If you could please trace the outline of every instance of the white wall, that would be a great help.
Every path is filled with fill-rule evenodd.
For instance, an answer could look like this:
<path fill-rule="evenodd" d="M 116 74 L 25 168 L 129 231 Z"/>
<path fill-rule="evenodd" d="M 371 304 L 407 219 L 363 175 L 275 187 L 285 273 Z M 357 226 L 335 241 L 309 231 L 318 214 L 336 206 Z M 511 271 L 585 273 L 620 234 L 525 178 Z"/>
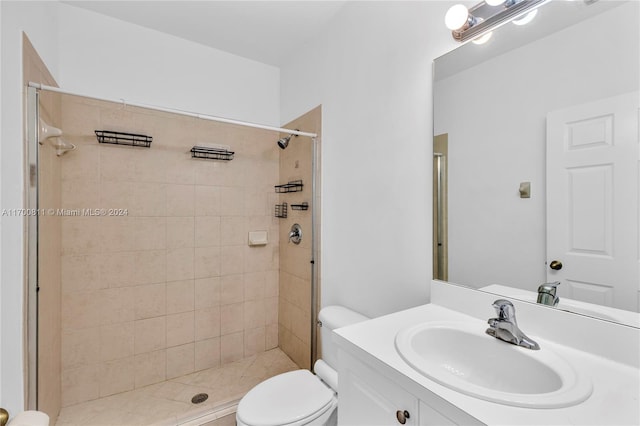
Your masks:
<path fill-rule="evenodd" d="M 279 125 L 279 68 L 247 59 L 156 31 L 134 25 L 103 15 L 65 4 L 59 4 L 59 51 L 60 70 L 58 82 L 62 88 L 104 97 L 129 100 L 270 125 Z"/>
<path fill-rule="evenodd" d="M 61 87 L 92 95 L 124 99 L 272 125 L 279 125 L 279 68 L 263 64 L 57 2 L 2 1 L 0 7 L 2 23 L 1 34 L 1 82 L 0 209 L 22 208 L 24 201 L 22 126 L 22 30 L 27 34 Z M 0 405 L 14 413 L 22 410 L 24 405 L 23 320 L 23 217 L 0 217 Z"/>
<path fill-rule="evenodd" d="M 431 260 L 432 60 L 456 45 L 443 24 L 443 17 L 450 2 L 389 2 L 351 2 L 340 12 L 325 33 L 315 39 L 281 69 L 281 122 L 286 122 L 319 104 L 323 105 L 322 175 L 322 305 L 341 304 L 373 317 L 427 302 L 432 271 Z"/>
<path fill-rule="evenodd" d="M 55 3 L 45 2 L 24 2 L 2 1 L 0 5 L 1 15 L 1 55 L 0 59 L 2 71 L 0 85 L 1 100 L 0 145 L 0 210 L 23 208 L 23 161 L 22 132 L 23 128 L 22 51 L 22 31 L 26 32 L 55 77 L 58 69 L 57 50 L 57 16 Z M 12 414 L 23 410 L 23 374 L 25 366 L 23 360 L 23 217 L 1 215 L 0 221 L 0 404 Z"/>
<path fill-rule="evenodd" d="M 435 87 L 436 118 L 435 133 L 449 133 L 449 281 L 476 287 L 492 284 L 501 284 L 533 291 L 546 280 L 546 195 L 545 190 L 546 114 L 551 111 L 624 93 L 638 90 L 639 63 L 638 2 L 630 2 L 539 40 L 516 49 L 438 82 Z M 531 181 L 532 195 L 530 199 L 519 199 L 518 188 L 521 181 Z"/>

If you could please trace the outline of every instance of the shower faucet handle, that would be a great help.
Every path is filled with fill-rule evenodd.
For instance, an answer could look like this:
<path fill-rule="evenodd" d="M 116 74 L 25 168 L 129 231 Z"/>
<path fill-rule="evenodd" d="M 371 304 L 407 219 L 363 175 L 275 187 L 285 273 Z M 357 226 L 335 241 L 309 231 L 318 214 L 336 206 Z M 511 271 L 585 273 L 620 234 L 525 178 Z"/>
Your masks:
<path fill-rule="evenodd" d="M 293 224 L 289 233 L 289 242 L 292 242 L 297 245 L 302 241 L 302 229 L 300 225 L 296 223 L 294 225 Z"/>

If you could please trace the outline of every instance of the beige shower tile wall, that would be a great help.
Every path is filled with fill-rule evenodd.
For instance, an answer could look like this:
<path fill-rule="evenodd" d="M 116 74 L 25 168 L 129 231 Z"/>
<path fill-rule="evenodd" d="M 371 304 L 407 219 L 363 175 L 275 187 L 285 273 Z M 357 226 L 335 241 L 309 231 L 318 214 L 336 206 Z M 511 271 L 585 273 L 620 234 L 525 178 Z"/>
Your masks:
<path fill-rule="evenodd" d="M 280 182 L 284 183 L 295 180 L 303 180 L 303 192 L 279 194 L 279 203 L 286 202 L 289 206 L 287 219 L 280 219 L 280 271 L 279 312 L 278 323 L 280 348 L 302 368 L 311 368 L 311 296 L 312 214 L 311 210 L 315 205 L 320 206 L 320 180 L 318 175 L 317 183 L 316 200 L 312 199 L 312 171 L 313 145 L 311 139 L 304 137 L 291 138 L 288 148 L 280 153 Z M 321 134 L 321 107 L 318 107 L 284 126 L 288 128 Z M 299 246 L 288 242 L 288 234 L 293 223 L 298 223 L 303 229 L 303 238 Z M 292 210 L 291 204 L 309 203 L 309 210 L 304 211 Z M 316 271 L 320 271 L 320 258 L 318 250 L 315 266 Z M 319 221 L 320 215 L 318 214 L 316 226 L 316 234 L 319 241 Z"/>
<path fill-rule="evenodd" d="M 53 216 L 40 216 L 39 221 L 39 250 L 38 265 L 39 273 L 38 352 L 38 409 L 45 412 L 55 421 L 59 413 L 61 401 L 60 396 L 61 318 L 60 305 L 61 297 L 60 264 L 61 243 L 60 234 L 60 218 Z M 60 208 L 60 160 L 50 143 L 46 142 L 39 146 L 39 183 L 39 208 Z M 27 37 L 23 33 L 23 77 L 25 85 L 30 81 L 37 82 L 52 86 L 58 86 Z M 40 96 L 39 115 L 46 123 L 57 127 L 61 126 L 60 105 L 60 95 L 42 92 Z"/>
<path fill-rule="evenodd" d="M 63 128 L 78 148 L 62 161 L 62 205 L 69 213 L 62 218 L 62 406 L 115 394 L 237 360 L 278 346 L 277 322 L 279 249 L 279 225 L 272 212 L 277 199 L 273 186 L 278 183 L 279 166 L 275 132 L 247 128 L 64 95 L 62 105 Z M 95 129 L 140 133 L 154 136 L 150 149 L 96 143 Z M 191 146 L 208 143 L 229 145 L 236 158 L 229 162 L 191 159 Z M 250 248 L 247 243 L 250 230 L 268 230 L 269 244 Z M 81 209 L 107 209 L 107 215 L 87 216 Z"/>

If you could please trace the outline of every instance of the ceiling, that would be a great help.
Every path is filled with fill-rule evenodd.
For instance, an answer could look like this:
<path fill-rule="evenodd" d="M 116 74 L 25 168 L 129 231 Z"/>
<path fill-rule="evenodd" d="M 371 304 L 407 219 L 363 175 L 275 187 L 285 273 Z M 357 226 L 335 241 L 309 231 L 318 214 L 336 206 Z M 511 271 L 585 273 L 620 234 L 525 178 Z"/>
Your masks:
<path fill-rule="evenodd" d="M 175 36 L 260 62 L 276 66 L 282 65 L 289 54 L 293 53 L 324 28 L 344 5 L 346 1 L 248 1 L 242 0 L 226 1 L 139 1 L 68 0 L 62 2 Z"/>

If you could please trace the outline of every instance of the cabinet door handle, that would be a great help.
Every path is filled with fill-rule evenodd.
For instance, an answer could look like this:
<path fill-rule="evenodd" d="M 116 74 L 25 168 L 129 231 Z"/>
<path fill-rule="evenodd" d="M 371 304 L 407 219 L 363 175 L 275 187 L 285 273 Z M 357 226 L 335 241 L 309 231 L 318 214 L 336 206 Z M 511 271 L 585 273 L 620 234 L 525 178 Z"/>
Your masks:
<path fill-rule="evenodd" d="M 410 417 L 410 413 L 408 411 L 404 410 L 398 410 L 396 413 L 396 417 L 399 423 L 403 425 L 406 423 L 407 419 L 411 418 Z"/>

